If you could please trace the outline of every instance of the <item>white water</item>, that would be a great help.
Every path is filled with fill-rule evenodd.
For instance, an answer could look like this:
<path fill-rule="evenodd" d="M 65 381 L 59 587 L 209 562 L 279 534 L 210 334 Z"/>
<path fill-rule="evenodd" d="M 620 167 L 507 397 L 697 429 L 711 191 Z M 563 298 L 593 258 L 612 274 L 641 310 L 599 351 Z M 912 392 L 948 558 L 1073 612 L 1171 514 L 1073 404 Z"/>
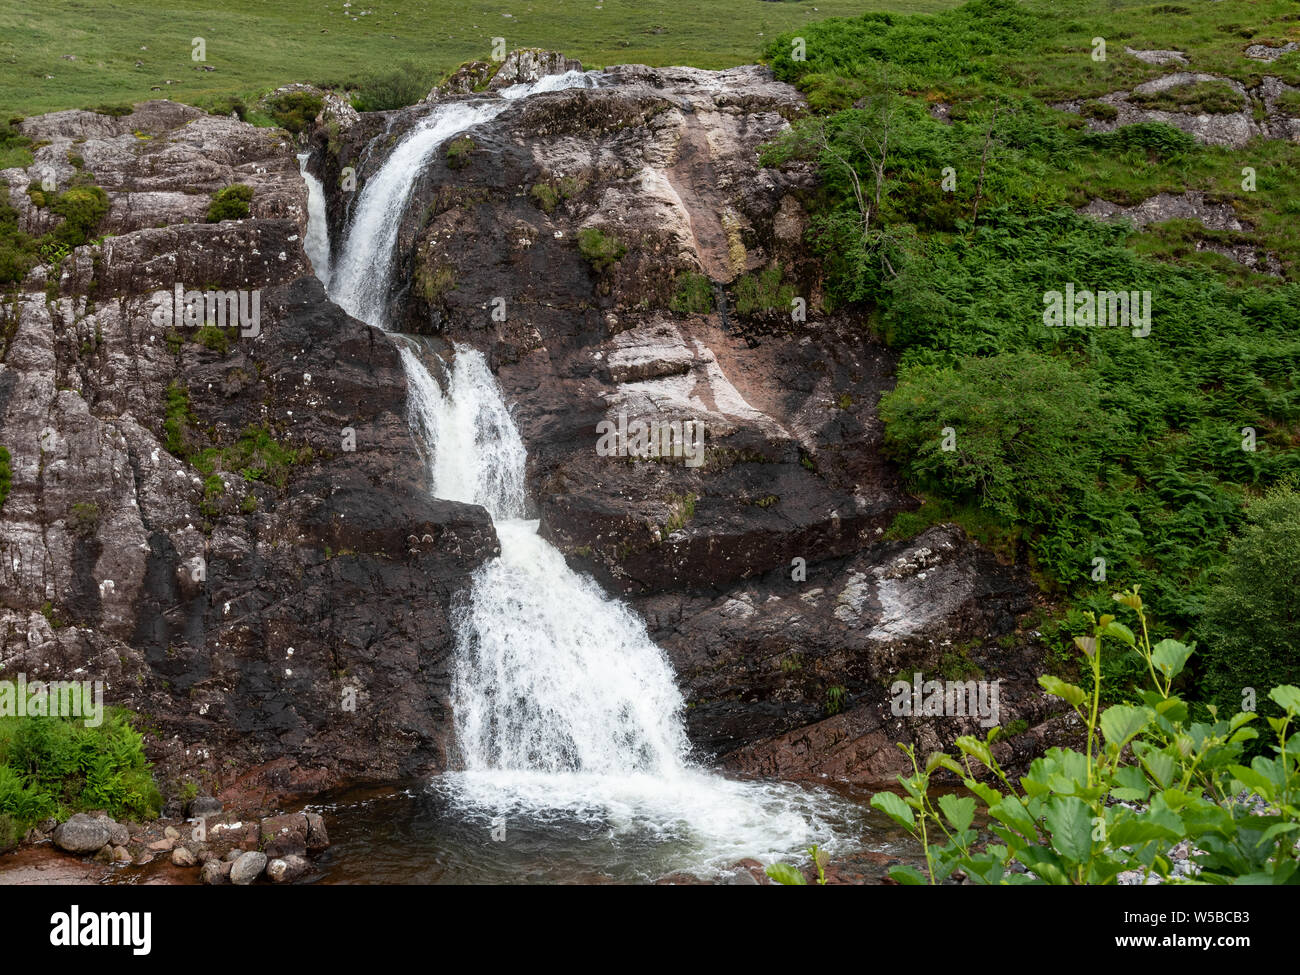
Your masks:
<path fill-rule="evenodd" d="M 594 86 L 594 77 L 577 71 L 545 77 L 532 85 L 516 85 L 501 90 L 499 98 L 440 104 L 411 128 L 390 154 L 378 173 L 371 176 L 361 191 L 336 270 L 337 279 L 331 288 L 336 301 L 350 314 L 377 327 L 386 327 L 386 296 L 391 281 L 395 245 L 399 227 L 414 180 L 436 149 L 452 136 L 498 116 L 514 100 L 547 91 Z"/>
<path fill-rule="evenodd" d="M 594 825 L 633 846 L 658 845 L 652 873 L 687 869 L 704 875 L 745 857 L 771 859 L 796 853 L 808 842 L 844 849 L 845 806 L 828 793 L 780 783 L 746 783 L 727 779 L 691 765 L 682 716 L 685 707 L 670 665 L 635 613 L 567 566 L 563 556 L 536 533 L 537 522 L 525 520 L 525 447 L 483 355 L 461 345 L 438 381 L 405 339 L 398 342 L 409 385 L 409 421 L 424 450 L 434 496 L 482 505 L 495 521 L 502 554 L 476 571 L 468 601 L 455 615 L 457 642 L 452 691 L 455 730 L 464 771 L 441 775 L 433 786 L 473 818 Z M 411 130 L 361 192 L 346 242 L 331 275 L 331 297 L 355 316 L 384 329 L 397 228 L 417 175 L 444 140 L 505 110 L 505 102 L 486 100 L 439 105 Z M 508 98 L 590 82 L 574 72 L 503 92 Z"/>
<path fill-rule="evenodd" d="M 305 166 L 310 154 L 304 153 L 298 155 L 300 170 L 308 189 L 308 226 L 304 241 L 304 249 L 316 275 L 328 291 L 330 283 L 330 246 L 325 208 L 325 196 L 322 185 L 317 177 L 307 171 Z"/>

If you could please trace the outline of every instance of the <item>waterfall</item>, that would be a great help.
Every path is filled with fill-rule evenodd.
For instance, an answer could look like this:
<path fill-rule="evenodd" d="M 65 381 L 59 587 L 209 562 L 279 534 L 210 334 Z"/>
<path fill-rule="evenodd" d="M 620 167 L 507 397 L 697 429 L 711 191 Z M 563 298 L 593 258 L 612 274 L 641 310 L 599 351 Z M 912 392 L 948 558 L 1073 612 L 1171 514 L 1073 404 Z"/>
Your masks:
<path fill-rule="evenodd" d="M 330 247 L 325 206 L 325 194 L 320 180 L 307 170 L 308 153 L 298 154 L 300 170 L 308 189 L 308 226 L 304 242 L 304 249 L 317 277 L 328 290 L 330 283 Z"/>
<path fill-rule="evenodd" d="M 354 215 L 338 261 L 337 278 L 331 289 L 337 302 L 353 316 L 381 328 L 387 328 L 387 297 L 393 274 L 392 268 L 398 231 L 414 180 L 437 148 L 454 135 L 496 117 L 509 106 L 509 102 L 537 93 L 573 87 L 593 87 L 596 82 L 591 75 L 576 71 L 545 77 L 534 84 L 512 86 L 501 90 L 500 97 L 440 104 L 415 124 L 392 151 L 378 172 L 367 180 L 356 203 Z"/>
<path fill-rule="evenodd" d="M 827 822 L 843 812 L 828 794 L 783 784 L 736 782 L 692 766 L 683 720 L 684 703 L 665 655 L 633 612 L 567 565 L 563 555 L 537 534 L 537 521 L 526 520 L 525 447 L 497 383 L 481 352 L 458 345 L 450 362 L 434 361 L 435 376 L 411 340 L 394 335 L 408 379 L 408 420 L 425 457 L 433 496 L 482 505 L 494 520 L 502 554 L 475 572 L 467 602 L 453 613 L 456 643 L 451 695 L 456 738 L 464 771 L 443 774 L 431 787 L 486 825 L 509 817 L 582 827 L 663 850 L 658 870 L 715 870 L 746 856 L 783 856 L 810 838 L 834 846 L 836 832 Z M 418 174 L 444 140 L 505 110 L 509 101 L 538 91 L 593 84 L 591 77 L 574 72 L 502 91 L 502 98 L 442 103 L 412 127 L 364 186 L 331 279 L 330 296 L 352 314 L 385 329 L 398 226 Z"/>

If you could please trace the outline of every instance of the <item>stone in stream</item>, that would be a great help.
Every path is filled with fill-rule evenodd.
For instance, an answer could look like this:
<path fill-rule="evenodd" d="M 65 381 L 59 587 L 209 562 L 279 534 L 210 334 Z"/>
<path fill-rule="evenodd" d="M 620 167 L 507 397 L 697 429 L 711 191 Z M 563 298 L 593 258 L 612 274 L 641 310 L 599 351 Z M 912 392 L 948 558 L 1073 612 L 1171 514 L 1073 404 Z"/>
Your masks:
<path fill-rule="evenodd" d="M 232 863 L 230 871 L 230 880 L 232 884 L 241 885 L 247 885 L 252 883 L 261 875 L 267 864 L 268 857 L 263 853 L 255 851 L 250 851 L 244 853 Z"/>
<path fill-rule="evenodd" d="M 279 884 L 291 883 L 307 875 L 311 868 L 310 862 L 300 855 L 290 855 L 285 857 L 271 860 L 267 867 L 267 875 L 271 882 Z"/>
<path fill-rule="evenodd" d="M 229 862 L 209 861 L 202 866 L 201 879 L 204 884 L 213 885 L 221 885 L 230 883 L 230 876 L 233 865 Z"/>

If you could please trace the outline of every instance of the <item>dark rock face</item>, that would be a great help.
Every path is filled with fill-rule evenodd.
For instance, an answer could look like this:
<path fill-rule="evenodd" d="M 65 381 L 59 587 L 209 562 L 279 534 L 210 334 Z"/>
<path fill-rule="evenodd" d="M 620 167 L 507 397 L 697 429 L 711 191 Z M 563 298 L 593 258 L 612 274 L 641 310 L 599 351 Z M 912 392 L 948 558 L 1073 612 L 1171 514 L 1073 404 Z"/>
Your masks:
<path fill-rule="evenodd" d="M 391 314 L 408 331 L 481 348 L 495 369 L 529 451 L 529 490 L 544 534 L 577 567 L 632 601 L 672 659 L 690 703 L 687 726 L 701 754 L 741 769 L 790 776 L 827 774 L 856 782 L 886 778 L 901 768 L 898 739 L 938 746 L 978 727 L 962 718 L 897 721 L 889 710 L 890 674 L 960 669 L 1004 680 L 1002 721 L 1045 717 L 1035 652 L 1005 637 L 1030 604 L 1024 572 L 1004 567 L 954 529 L 934 529 L 910 546 L 882 542 L 894 515 L 916 507 L 881 454 L 880 393 L 892 386 L 893 359 L 849 316 L 821 314 L 818 282 L 801 243 L 811 174 L 799 164 L 779 171 L 758 166 L 758 150 L 802 110 L 799 94 L 756 67 L 717 72 L 623 66 L 605 72 L 597 87 L 537 94 L 466 132 L 473 149 L 453 162 L 440 149 L 428 159 L 401 222 Z M 605 456 L 599 448 L 603 421 L 618 430 L 638 421 L 701 422 L 705 436 L 698 465 L 681 456 Z M 393 139 L 431 109 L 423 107 L 388 118 L 381 139 L 354 125 L 339 153 L 359 161 L 362 184 L 379 168 Z M 738 302 L 761 272 L 780 266 L 783 292 L 765 308 Z M 586 259 L 578 238 L 593 228 L 622 245 L 623 255 L 605 263 Z M 705 308 L 673 301 L 691 274 L 705 281 Z M 807 315 L 791 315 L 790 297 L 803 298 Z M 915 567 L 887 574 L 897 558 Z"/>
<path fill-rule="evenodd" d="M 51 289 L 39 267 L 0 312 L 0 441 L 12 454 L 13 488 L 0 521 L 0 666 L 5 674 L 106 681 L 105 700 L 144 713 L 159 735 L 150 743 L 165 786 L 186 777 L 265 800 L 355 782 L 386 781 L 444 767 L 450 732 L 448 701 L 449 608 L 475 568 L 497 551 L 495 532 L 482 508 L 428 498 L 423 464 L 407 431 L 405 375 L 391 341 L 330 304 L 302 255 L 306 193 L 289 145 L 276 133 L 166 103 L 147 103 L 123 119 L 67 112 L 23 122 L 27 135 L 51 141 L 36 157 L 60 159 L 73 145 L 111 200 L 102 243 L 76 249 Z M 255 335 L 229 329 L 216 336 L 154 324 L 152 293 L 183 287 L 260 290 L 260 324 Z M 236 182 L 254 186 L 250 219 L 202 224 L 210 189 Z M 13 201 L 24 201 L 31 172 L 5 170 Z M 44 214 L 19 202 L 20 217 L 35 233 Z"/>

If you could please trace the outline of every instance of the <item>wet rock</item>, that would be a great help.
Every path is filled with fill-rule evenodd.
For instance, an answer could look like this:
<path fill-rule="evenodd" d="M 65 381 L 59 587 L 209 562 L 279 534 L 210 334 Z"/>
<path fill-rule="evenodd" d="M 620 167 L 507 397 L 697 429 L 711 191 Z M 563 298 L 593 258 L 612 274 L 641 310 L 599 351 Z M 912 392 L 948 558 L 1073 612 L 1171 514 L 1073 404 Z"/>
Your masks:
<path fill-rule="evenodd" d="M 308 821 L 303 812 L 263 819 L 260 825 L 261 847 L 270 858 L 281 858 L 296 854 L 302 854 L 307 851 Z"/>
<path fill-rule="evenodd" d="M 232 863 L 229 875 L 231 883 L 237 885 L 247 885 L 252 883 L 261 875 L 267 864 L 268 857 L 263 853 L 255 851 L 250 851 L 244 853 Z"/>
<path fill-rule="evenodd" d="M 209 861 L 203 865 L 200 876 L 203 883 L 210 885 L 223 885 L 231 882 L 230 877 L 233 865 L 229 862 Z"/>
<path fill-rule="evenodd" d="M 52 839 L 55 846 L 68 852 L 82 854 L 96 852 L 110 842 L 110 830 L 107 824 L 84 813 L 76 813 L 53 831 Z"/>
<path fill-rule="evenodd" d="M 223 804 L 216 798 L 209 796 L 200 796 L 190 802 L 187 813 L 187 818 L 201 818 L 205 819 L 215 817 L 221 814 L 223 810 Z"/>
<path fill-rule="evenodd" d="M 171 854 L 171 861 L 173 865 L 180 867 L 192 867 L 198 862 L 195 856 L 186 847 L 176 847 Z"/>
<path fill-rule="evenodd" d="M 107 827 L 109 831 L 109 842 L 115 846 L 124 846 L 129 842 L 130 836 L 128 828 L 124 825 L 117 823 L 107 816 L 99 817 L 99 821 L 103 822 Z"/>
<path fill-rule="evenodd" d="M 329 847 L 330 843 L 323 817 L 319 814 L 311 812 L 306 812 L 305 817 L 307 821 L 308 829 L 306 839 L 307 852 L 316 853 L 320 852 Z"/>
<path fill-rule="evenodd" d="M 303 857 L 298 855 L 291 855 L 271 860 L 267 867 L 267 875 L 271 882 L 279 884 L 292 883 L 306 876 L 311 870 L 311 863 Z"/>

